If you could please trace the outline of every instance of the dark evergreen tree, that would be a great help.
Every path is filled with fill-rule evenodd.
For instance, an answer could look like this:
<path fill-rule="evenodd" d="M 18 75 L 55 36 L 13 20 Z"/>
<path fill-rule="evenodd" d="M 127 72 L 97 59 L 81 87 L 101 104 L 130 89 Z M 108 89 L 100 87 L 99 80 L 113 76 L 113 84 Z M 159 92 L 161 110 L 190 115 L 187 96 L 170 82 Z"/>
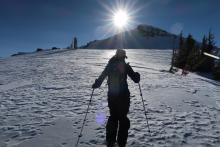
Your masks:
<path fill-rule="evenodd" d="M 77 38 L 75 36 L 74 39 L 73 38 L 72 42 L 70 46 L 70 49 L 77 49 L 78 48 L 77 43 Z"/>
<path fill-rule="evenodd" d="M 189 54 L 195 46 L 195 41 L 192 36 L 193 35 L 189 34 L 186 40 L 186 54 L 189 55 Z"/>
<path fill-rule="evenodd" d="M 77 49 L 78 48 L 77 43 L 77 39 L 78 38 L 74 37 L 74 49 Z"/>
<path fill-rule="evenodd" d="M 179 46 L 180 48 L 184 48 L 184 43 L 183 32 L 181 31 L 179 39 Z"/>
<path fill-rule="evenodd" d="M 175 66 L 180 67 L 178 68 L 183 68 L 185 64 L 184 58 L 185 54 L 185 45 L 183 35 L 183 33 L 182 30 L 179 36 L 179 49 L 177 50 L 177 54 L 175 60 Z"/>
<path fill-rule="evenodd" d="M 197 70 L 199 63 L 201 54 L 200 56 L 201 52 L 200 54 L 200 46 L 197 44 L 196 44 L 190 53 L 188 57 L 188 64 L 190 68 L 190 70 L 195 71 Z"/>
<path fill-rule="evenodd" d="M 175 42 L 177 41 L 175 41 L 177 37 L 178 36 L 174 35 L 172 36 L 173 42 L 173 48 L 171 62 L 171 66 L 169 70 L 169 72 L 174 73 L 173 66 L 175 66 L 175 60 L 177 59 L 175 59 L 177 55 L 176 56 Z"/>
<path fill-rule="evenodd" d="M 178 67 L 183 68 L 187 65 L 185 64 L 192 64 L 192 61 L 193 55 L 192 53 L 195 46 L 195 41 L 192 36 L 193 35 L 189 34 L 185 42 L 184 39 L 182 36 L 182 32 L 181 31 L 179 43 L 180 48 L 179 49 L 177 63 L 178 63 Z M 190 55 L 191 53 L 192 55 Z"/>
<path fill-rule="evenodd" d="M 214 62 L 213 71 L 213 75 L 215 80 L 220 80 L 220 61 L 215 60 L 217 61 Z"/>
<path fill-rule="evenodd" d="M 72 40 L 70 47 L 70 49 L 73 49 L 74 47 L 74 41 Z"/>
<path fill-rule="evenodd" d="M 192 36 L 193 35 L 189 34 L 186 40 L 186 51 L 185 55 L 186 55 L 184 59 L 185 59 L 185 65 L 187 64 L 190 69 L 191 71 L 192 69 L 192 68 L 195 64 L 196 63 L 195 58 L 195 57 L 197 50 L 195 47 L 195 41 Z"/>
<path fill-rule="evenodd" d="M 202 44 L 200 45 L 198 44 L 192 36 L 190 33 L 186 39 L 183 38 L 182 32 L 180 33 L 179 38 L 179 50 L 178 48 L 176 56 L 174 51 L 173 50 L 174 60 L 175 66 L 181 68 L 193 71 L 209 72 L 213 72 L 213 75 L 215 79 L 220 80 L 220 61 L 215 60 L 212 58 L 204 55 L 204 52 L 208 53 L 213 54 L 219 55 L 220 53 L 217 51 L 215 51 L 215 45 L 214 36 L 212 32 L 210 30 L 207 38 L 204 34 L 204 36 L 202 40 Z M 172 65 L 171 68 L 172 70 Z"/>
<path fill-rule="evenodd" d="M 207 38 L 205 34 L 202 40 L 201 51 L 201 55 L 203 55 L 206 50 L 208 45 L 207 44 Z"/>
<path fill-rule="evenodd" d="M 214 63 L 213 72 L 213 76 L 215 80 L 220 80 L 220 61 L 215 61 Z"/>
<path fill-rule="evenodd" d="M 211 31 L 210 29 L 208 37 L 208 43 L 206 52 L 209 53 L 211 53 L 213 50 L 215 45 L 214 36 L 214 35 Z"/>
<path fill-rule="evenodd" d="M 197 61 L 196 65 L 194 65 L 194 69 L 197 70 L 202 71 L 202 69 L 206 61 L 206 57 L 204 56 L 204 52 L 206 52 L 208 44 L 207 41 L 208 43 L 206 35 L 204 35 L 202 41 L 202 43 L 200 47 L 200 54 Z"/>
<path fill-rule="evenodd" d="M 211 31 L 210 29 L 208 36 L 208 38 L 204 37 L 203 40 L 201 50 L 202 48 L 202 54 L 200 58 L 200 62 L 199 60 L 200 66 L 198 68 L 199 71 L 206 72 L 211 72 L 214 66 L 214 59 L 211 58 L 204 55 L 204 52 L 208 53 L 212 53 L 214 49 L 215 43 L 214 39 L 214 35 Z"/>

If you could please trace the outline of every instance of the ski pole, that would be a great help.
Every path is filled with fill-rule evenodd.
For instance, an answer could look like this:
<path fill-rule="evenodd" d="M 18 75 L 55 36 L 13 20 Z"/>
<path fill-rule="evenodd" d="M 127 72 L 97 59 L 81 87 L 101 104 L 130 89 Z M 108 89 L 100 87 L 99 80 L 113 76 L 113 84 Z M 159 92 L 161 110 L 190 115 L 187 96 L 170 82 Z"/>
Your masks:
<path fill-rule="evenodd" d="M 147 125 L 149 133 L 151 133 L 148 121 L 147 112 L 145 108 L 145 106 L 144 102 L 141 88 L 140 83 L 138 83 L 140 92 L 140 96 L 141 96 L 144 110 L 144 113 L 147 121 Z"/>
<path fill-rule="evenodd" d="M 77 147 L 80 139 L 81 136 L 82 138 L 82 133 L 86 120 L 86 119 L 89 109 L 92 99 L 94 91 L 94 90 L 93 88 L 92 92 L 88 105 L 86 112 L 85 117 L 83 121 L 82 127 L 81 128 L 79 136 L 78 134 L 78 139 L 75 147 Z"/>

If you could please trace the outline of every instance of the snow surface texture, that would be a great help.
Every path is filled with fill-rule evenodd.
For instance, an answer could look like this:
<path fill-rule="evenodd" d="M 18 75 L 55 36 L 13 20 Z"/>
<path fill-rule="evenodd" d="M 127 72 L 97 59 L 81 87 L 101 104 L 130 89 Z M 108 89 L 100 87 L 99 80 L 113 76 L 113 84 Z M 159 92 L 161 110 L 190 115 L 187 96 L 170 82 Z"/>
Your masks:
<path fill-rule="evenodd" d="M 91 85 L 104 68 L 106 64 L 115 51 L 111 50 L 62 50 L 60 51 L 47 51 L 3 59 L 0 59 L 0 147 L 74 147 L 80 130 L 92 89 Z M 220 146 L 220 83 L 197 75 L 192 73 L 186 76 L 181 76 L 179 72 L 173 75 L 165 71 L 169 69 L 171 50 L 127 50 L 128 61 L 133 68 L 141 74 L 141 86 L 146 107 L 148 111 L 149 123 L 152 134 L 149 134 L 139 91 L 138 85 L 134 83 L 128 78 L 128 81 L 131 94 L 131 104 L 129 116 L 131 123 L 131 127 L 129 131 L 128 147 L 167 146 L 198 146 L 202 147 L 211 146 Z M 95 90 L 90 109 L 79 147 L 93 147 L 104 146 L 105 138 L 105 129 L 106 121 L 109 115 L 107 104 L 107 86 L 105 80 L 100 89 Z"/>

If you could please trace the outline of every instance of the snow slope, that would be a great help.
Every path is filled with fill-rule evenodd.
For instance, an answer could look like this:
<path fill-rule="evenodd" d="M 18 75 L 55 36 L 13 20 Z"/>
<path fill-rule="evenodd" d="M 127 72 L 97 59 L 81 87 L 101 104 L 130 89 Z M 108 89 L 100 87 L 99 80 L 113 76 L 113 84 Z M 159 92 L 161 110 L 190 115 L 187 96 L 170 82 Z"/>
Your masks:
<path fill-rule="evenodd" d="M 91 85 L 103 69 L 110 57 L 114 54 L 114 50 L 60 50 L 59 52 L 51 51 L 42 52 L 3 59 L 0 60 L 0 147 L 71 147 L 75 145 L 91 92 Z M 131 104 L 129 116 L 131 123 L 131 127 L 129 131 L 128 147 L 167 146 L 202 146 L 220 146 L 220 83 L 197 75 L 192 73 L 185 77 L 181 76 L 179 72 L 175 74 L 171 74 L 165 71 L 169 68 L 171 50 L 127 50 L 128 61 L 133 68 L 141 74 L 141 84 L 143 95 L 148 113 L 151 135 L 148 131 L 138 87 L 138 85 L 134 83 L 128 78 L 129 86 L 131 94 Z M 105 126 L 106 120 L 109 114 L 108 111 L 106 98 L 107 94 L 107 86 L 105 81 L 100 89 L 95 90 L 83 135 L 80 141 L 79 147 L 95 147 L 104 145 L 105 137 Z"/>

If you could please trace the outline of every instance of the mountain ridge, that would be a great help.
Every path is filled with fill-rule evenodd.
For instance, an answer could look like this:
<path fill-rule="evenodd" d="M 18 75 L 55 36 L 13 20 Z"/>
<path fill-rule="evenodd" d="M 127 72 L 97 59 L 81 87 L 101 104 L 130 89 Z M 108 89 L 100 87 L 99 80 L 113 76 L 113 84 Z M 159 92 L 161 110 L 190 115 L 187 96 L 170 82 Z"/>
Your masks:
<path fill-rule="evenodd" d="M 92 49 L 113 49 L 117 48 L 136 49 L 170 49 L 178 46 L 178 36 L 174 34 L 168 32 L 162 29 L 150 25 L 146 25 L 143 24 L 139 25 L 134 29 L 132 29 L 127 31 L 121 32 L 110 37 L 100 40 L 96 40 L 89 42 L 85 45 L 79 48 Z"/>

